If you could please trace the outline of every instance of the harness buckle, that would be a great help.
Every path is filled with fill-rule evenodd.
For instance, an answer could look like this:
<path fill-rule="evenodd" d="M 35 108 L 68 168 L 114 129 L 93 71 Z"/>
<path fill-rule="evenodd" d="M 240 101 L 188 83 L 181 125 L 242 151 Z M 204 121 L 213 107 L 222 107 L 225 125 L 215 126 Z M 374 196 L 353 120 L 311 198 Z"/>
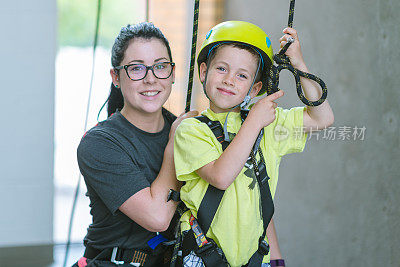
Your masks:
<path fill-rule="evenodd" d="M 179 202 L 180 200 L 180 194 L 179 192 L 172 189 L 170 189 L 168 194 L 167 201 L 167 202 L 171 200 L 176 201 L 174 202 Z"/>
<path fill-rule="evenodd" d="M 251 100 L 251 97 L 248 95 L 247 94 L 240 105 L 240 108 L 243 109 L 248 105 Z"/>
<path fill-rule="evenodd" d="M 266 240 L 260 238 L 259 243 L 258 252 L 262 255 L 267 255 L 269 252 L 269 245 L 266 241 Z"/>
<path fill-rule="evenodd" d="M 214 248 L 215 248 L 215 246 L 213 240 L 209 239 L 208 238 L 208 243 L 205 244 L 196 250 L 195 253 L 200 256 L 200 255 L 207 254 L 208 254 L 208 252 Z"/>
<path fill-rule="evenodd" d="M 113 263 L 115 263 L 117 265 L 121 265 L 125 263 L 124 261 L 117 261 L 116 258 L 118 251 L 118 247 L 114 247 L 112 253 L 110 261 Z"/>

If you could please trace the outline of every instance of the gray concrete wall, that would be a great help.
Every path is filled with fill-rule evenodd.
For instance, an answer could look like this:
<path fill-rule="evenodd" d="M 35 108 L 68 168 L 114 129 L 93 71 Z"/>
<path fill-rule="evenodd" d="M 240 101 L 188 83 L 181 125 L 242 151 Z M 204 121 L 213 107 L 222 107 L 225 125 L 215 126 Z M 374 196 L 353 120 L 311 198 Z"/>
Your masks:
<path fill-rule="evenodd" d="M 0 74 L 2 83 L 1 90 L 1 105 L 2 115 L 0 119 L 0 170 L 0 205 L 1 209 L 0 222 L 0 252 L 4 247 L 25 246 L 40 246 L 52 244 L 53 222 L 53 161 L 55 58 L 56 48 L 56 30 L 57 24 L 56 1 L 51 0 L 33 1 L 2 1 L 0 8 Z M 0 265 L 3 260 L 0 256 Z"/>
<path fill-rule="evenodd" d="M 400 0 L 372 0 L 354 1 L 334 0 L 328 1 L 308 0 L 296 2 L 294 25 L 299 33 L 305 60 L 311 72 L 320 76 L 328 85 L 328 98 L 335 114 L 335 124 L 337 135 L 341 126 L 366 127 L 365 140 L 332 140 L 322 139 L 322 132 L 317 141 L 315 135 L 308 143 L 303 154 L 288 155 L 282 162 L 277 194 L 275 201 L 276 211 L 275 219 L 282 252 L 289 266 L 400 266 L 400 141 L 399 127 L 400 101 L 400 54 L 398 50 L 400 39 Z M 228 0 L 226 4 L 226 20 L 248 20 L 260 26 L 270 35 L 276 53 L 283 28 L 287 25 L 289 1 L 275 0 L 264 1 L 256 0 Z M 291 76 L 287 73 L 282 75 L 281 88 L 287 92 L 280 105 L 287 107 L 303 104 L 297 98 Z"/>

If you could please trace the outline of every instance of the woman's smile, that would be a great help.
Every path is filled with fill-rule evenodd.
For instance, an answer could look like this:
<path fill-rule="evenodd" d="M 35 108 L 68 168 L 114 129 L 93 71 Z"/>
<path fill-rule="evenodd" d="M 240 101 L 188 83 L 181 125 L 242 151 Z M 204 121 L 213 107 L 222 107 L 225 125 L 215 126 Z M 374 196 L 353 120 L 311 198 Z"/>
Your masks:
<path fill-rule="evenodd" d="M 157 90 L 148 90 L 150 91 L 146 91 L 139 93 L 142 95 L 146 97 L 147 98 L 154 99 L 155 97 L 156 96 L 161 92 Z"/>

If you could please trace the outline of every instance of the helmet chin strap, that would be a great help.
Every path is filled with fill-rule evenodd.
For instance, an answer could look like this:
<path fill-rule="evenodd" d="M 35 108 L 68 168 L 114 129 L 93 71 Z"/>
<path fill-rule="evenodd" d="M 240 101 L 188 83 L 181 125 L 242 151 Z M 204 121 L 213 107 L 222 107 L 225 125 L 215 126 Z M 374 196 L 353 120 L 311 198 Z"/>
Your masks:
<path fill-rule="evenodd" d="M 258 61 L 258 64 L 256 72 L 251 85 L 247 93 L 242 102 L 238 104 L 231 108 L 230 109 L 227 115 L 223 126 L 224 136 L 224 141 L 228 141 L 229 142 L 231 141 L 227 130 L 227 123 L 228 117 L 231 111 L 238 107 L 240 107 L 241 110 L 245 110 L 249 104 L 251 100 L 251 98 L 250 94 L 253 87 L 256 79 L 260 70 L 262 59 L 262 57 L 260 53 L 256 50 L 255 51 L 259 54 L 260 58 Z M 212 102 L 212 101 L 207 94 L 206 89 L 206 83 L 208 75 L 208 72 L 209 68 L 207 67 L 205 78 L 203 84 L 203 90 L 207 98 Z M 209 57 L 208 55 L 207 66 L 209 66 L 210 61 L 209 63 L 210 56 Z M 209 55 L 210 55 L 211 52 L 212 51 L 209 51 Z"/>

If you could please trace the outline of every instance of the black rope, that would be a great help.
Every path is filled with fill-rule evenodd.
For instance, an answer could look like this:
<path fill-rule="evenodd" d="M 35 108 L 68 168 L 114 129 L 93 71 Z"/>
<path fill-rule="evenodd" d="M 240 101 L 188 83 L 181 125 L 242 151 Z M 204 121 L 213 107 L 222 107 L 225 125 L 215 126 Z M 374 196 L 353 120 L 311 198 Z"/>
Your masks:
<path fill-rule="evenodd" d="M 294 40 L 291 36 L 285 45 L 278 54 L 274 55 L 274 60 L 277 64 L 277 66 L 273 65 L 270 70 L 267 89 L 267 93 L 271 94 L 279 90 L 278 86 L 279 84 L 279 73 L 284 69 L 289 70 L 293 75 L 295 79 L 296 84 L 297 94 L 303 103 L 308 106 L 317 106 L 321 104 L 326 100 L 327 94 L 327 89 L 326 85 L 320 78 L 315 75 L 309 73 L 303 72 L 299 70 L 294 68 L 291 64 L 289 58 L 285 54 L 288 48 Z M 315 101 L 311 101 L 307 99 L 304 95 L 299 77 L 303 77 L 314 81 L 318 83 L 322 90 L 322 95 L 319 100 Z M 288 27 L 292 28 L 293 26 L 294 9 L 295 5 L 295 0 L 291 0 L 290 5 L 288 23 Z"/>
<path fill-rule="evenodd" d="M 191 104 L 191 99 L 193 83 L 193 77 L 195 60 L 196 48 L 197 40 L 198 26 L 199 6 L 199 0 L 195 0 L 194 9 L 193 26 L 192 39 L 192 43 L 191 56 L 189 73 L 188 86 L 186 99 L 186 103 L 185 112 L 189 112 Z"/>
<path fill-rule="evenodd" d="M 101 0 L 98 0 L 97 10 L 96 25 L 94 40 L 93 47 L 93 51 L 92 68 L 91 77 L 87 107 L 84 127 L 84 131 L 85 133 L 87 129 L 89 109 L 90 105 L 92 88 L 93 86 L 93 82 L 95 63 L 95 51 L 97 46 L 98 40 L 99 26 L 100 18 L 101 4 Z M 75 191 L 73 203 L 70 218 L 68 232 L 65 255 L 63 266 L 66 267 L 68 258 L 70 243 L 71 245 L 71 237 L 73 221 L 75 211 L 79 192 L 80 186 L 81 174 L 79 174 L 78 178 L 78 182 Z"/>
<path fill-rule="evenodd" d="M 292 28 L 293 24 L 294 14 L 295 0 L 291 0 L 290 3 L 289 13 L 288 22 L 288 27 Z"/>

